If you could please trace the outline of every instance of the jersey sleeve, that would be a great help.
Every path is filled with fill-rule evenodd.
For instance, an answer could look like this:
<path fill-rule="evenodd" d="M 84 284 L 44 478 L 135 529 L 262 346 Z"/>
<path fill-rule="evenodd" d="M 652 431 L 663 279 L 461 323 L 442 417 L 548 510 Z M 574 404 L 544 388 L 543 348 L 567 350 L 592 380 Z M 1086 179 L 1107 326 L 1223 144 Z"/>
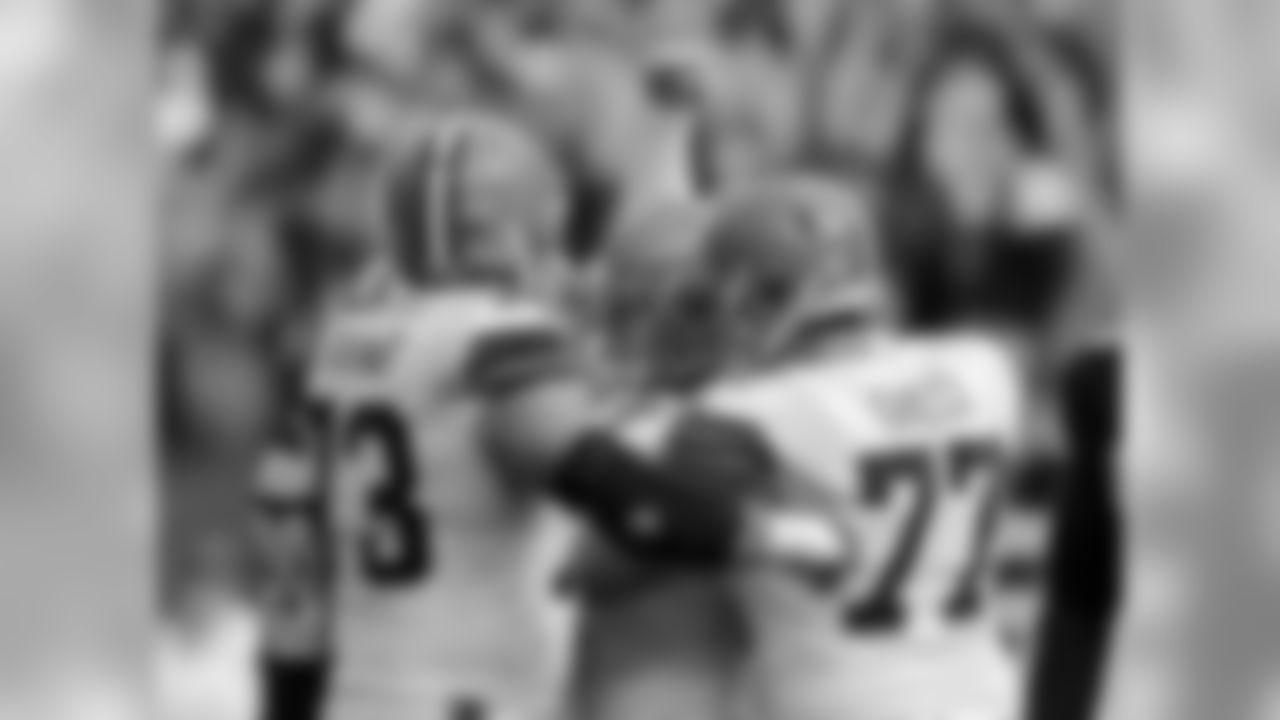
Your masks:
<path fill-rule="evenodd" d="M 649 413 L 632 424 L 629 443 L 647 457 L 654 457 L 677 476 L 699 484 L 713 496 L 756 495 L 761 487 L 766 487 L 777 465 L 762 438 L 748 424 L 703 412 L 682 414 L 661 411 Z M 589 602 L 606 604 L 635 597 L 668 575 L 663 568 L 617 548 L 605 537 L 591 536 L 579 549 L 565 576 L 568 587 L 579 597 Z"/>
<path fill-rule="evenodd" d="M 528 323 L 491 331 L 477 341 L 468 356 L 464 370 L 467 386 L 478 394 L 486 396 L 502 396 L 514 393 L 542 382 L 576 374 L 583 368 L 583 356 L 580 346 L 565 328 L 549 323 Z"/>

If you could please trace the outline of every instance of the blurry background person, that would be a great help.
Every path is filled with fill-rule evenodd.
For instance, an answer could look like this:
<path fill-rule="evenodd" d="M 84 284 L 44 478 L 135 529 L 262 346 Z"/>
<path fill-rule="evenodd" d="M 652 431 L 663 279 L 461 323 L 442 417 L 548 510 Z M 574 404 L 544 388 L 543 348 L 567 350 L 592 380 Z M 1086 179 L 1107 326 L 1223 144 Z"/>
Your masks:
<path fill-rule="evenodd" d="M 941 39 L 925 62 L 910 99 L 891 180 L 894 196 L 889 209 L 890 255 L 895 259 L 913 323 L 924 329 L 976 323 L 999 326 L 1027 355 L 1033 386 L 1038 388 L 1043 466 L 1024 480 L 1020 496 L 1043 516 L 1052 506 L 1056 536 L 1049 542 L 1046 618 L 1040 636 L 1031 700 L 1034 717 L 1088 718 L 1096 694 L 1119 597 L 1120 533 L 1114 470 L 1118 412 L 1118 367 L 1113 347 L 1114 305 L 1083 310 L 1073 298 L 1088 289 L 1090 302 L 1107 302 L 1090 273 L 1099 227 L 1095 222 L 1096 190 L 1074 171 L 1071 148 L 1053 114 L 1063 112 L 1040 95 L 1017 51 L 998 34 L 980 25 L 960 23 L 942 27 Z M 1009 575 L 1021 583 L 1036 575 L 1020 571 Z"/>
<path fill-rule="evenodd" d="M 892 194 L 888 208 L 889 248 L 910 305 L 909 315 L 916 326 L 935 326 L 975 320 L 1002 320 L 1024 325 L 1033 298 L 1042 306 L 1047 297 L 1001 297 L 1017 290 L 1028 292 L 1046 287 L 1047 277 L 1030 278 L 1005 273 L 992 263 L 1001 259 L 1001 251 L 1017 250 L 1021 243 L 1014 213 L 1020 173 L 1046 142 L 1044 121 L 1031 86 L 996 37 L 972 27 L 956 27 L 947 31 L 915 76 L 897 147 L 888 169 Z M 1043 272 L 1060 271 L 1060 267 L 1031 268 Z"/>

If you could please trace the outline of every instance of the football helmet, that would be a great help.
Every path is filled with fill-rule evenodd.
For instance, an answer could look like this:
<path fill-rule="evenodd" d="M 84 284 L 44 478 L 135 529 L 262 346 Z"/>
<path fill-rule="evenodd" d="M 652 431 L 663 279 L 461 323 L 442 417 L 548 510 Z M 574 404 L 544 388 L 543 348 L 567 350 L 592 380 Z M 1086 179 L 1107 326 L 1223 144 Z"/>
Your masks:
<path fill-rule="evenodd" d="M 633 383 L 651 388 L 667 388 L 678 385 L 705 345 L 696 334 L 683 334 L 692 325 L 672 322 L 678 313 L 673 305 L 692 279 L 687 277 L 700 254 L 710 210 L 706 203 L 694 200 L 664 202 L 622 214 L 600 253 L 594 285 L 594 304 L 603 336 L 607 339 L 615 368 L 628 375 Z"/>
<path fill-rule="evenodd" d="M 820 175 L 789 175 L 746 187 L 725 197 L 710 224 L 699 260 L 677 310 L 678 318 L 698 325 L 697 334 L 718 348 L 717 365 L 722 369 L 732 365 L 766 362 L 796 350 L 832 329 L 883 327 L 893 308 L 875 226 L 870 189 Z"/>
<path fill-rule="evenodd" d="M 388 213 L 392 252 L 402 273 L 416 283 L 490 283 L 511 289 L 537 290 L 558 275 L 567 258 L 569 226 L 570 194 L 567 179 L 541 139 L 526 127 L 502 115 L 468 111 L 434 120 L 392 159 L 388 188 Z"/>

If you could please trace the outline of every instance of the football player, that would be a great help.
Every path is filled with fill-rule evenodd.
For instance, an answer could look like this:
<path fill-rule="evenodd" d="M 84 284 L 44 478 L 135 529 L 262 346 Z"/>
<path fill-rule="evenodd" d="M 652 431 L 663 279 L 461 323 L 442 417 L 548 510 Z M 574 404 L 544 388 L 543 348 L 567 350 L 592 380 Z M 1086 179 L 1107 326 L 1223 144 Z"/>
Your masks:
<path fill-rule="evenodd" d="M 566 194 L 554 164 L 537 140 L 512 123 L 481 114 L 439 123 L 397 157 L 388 184 L 392 270 L 357 302 L 332 312 L 317 344 L 305 391 L 309 438 L 319 471 L 332 581 L 331 676 L 324 716 L 330 720 L 466 720 L 472 718 L 545 718 L 558 714 L 574 609 L 556 583 L 575 534 L 574 514 L 628 553 L 696 567 L 757 559 L 808 567 L 840 556 L 841 540 L 825 521 L 721 496 L 639 457 L 614 436 L 612 404 L 595 387 L 578 351 L 576 327 L 564 317 Z"/>
<path fill-rule="evenodd" d="M 579 720 L 662 720 L 669 717 L 716 720 L 728 713 L 736 662 L 742 656 L 731 607 L 731 598 L 719 572 L 684 569 L 640 562 L 617 551 L 606 539 L 588 536 L 572 572 L 573 587 L 584 604 L 572 682 L 575 716 Z M 692 335 L 678 336 L 667 334 L 665 304 L 674 298 L 704 238 L 710 202 L 671 203 L 625 219 L 599 255 L 598 300 L 618 383 L 630 387 L 635 400 L 624 435 L 632 447 L 659 458 L 672 421 L 678 418 L 684 395 L 696 381 L 703 339 Z"/>
<path fill-rule="evenodd" d="M 706 371 L 718 375 L 672 432 L 671 459 L 697 477 L 717 466 L 736 467 L 731 476 L 771 502 L 827 509 L 839 516 L 856 549 L 844 572 L 819 584 L 763 568 L 735 573 L 736 597 L 749 636 L 751 657 L 743 680 L 743 707 L 790 720 L 1010 720 L 1018 710 L 1016 663 L 1006 652 L 991 604 L 991 552 L 1003 489 L 1020 447 L 1020 374 L 1003 344 L 975 334 L 908 338 L 893 331 L 894 300 L 880 268 L 868 197 L 860 189 L 815 178 L 789 178 L 742 191 L 713 222 L 701 260 L 675 316 L 698 323 L 698 332 L 718 349 Z"/>
<path fill-rule="evenodd" d="M 263 458 L 253 490 L 252 543 L 256 568 L 258 608 L 262 630 L 259 651 L 261 659 L 260 694 L 265 718 L 317 719 L 328 668 L 329 595 L 325 591 L 327 576 L 322 496 L 316 484 L 321 478 L 314 465 L 315 457 L 306 452 L 299 422 L 281 422 L 276 437 Z"/>

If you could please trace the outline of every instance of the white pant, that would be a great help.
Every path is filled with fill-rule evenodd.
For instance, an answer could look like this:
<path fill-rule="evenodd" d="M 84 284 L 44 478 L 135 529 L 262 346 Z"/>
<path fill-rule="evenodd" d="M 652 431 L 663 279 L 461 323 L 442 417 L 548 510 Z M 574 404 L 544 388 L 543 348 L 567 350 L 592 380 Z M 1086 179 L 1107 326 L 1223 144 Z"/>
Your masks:
<path fill-rule="evenodd" d="M 971 647 L 949 657 L 942 655 L 910 662 L 886 654 L 878 663 L 873 655 L 852 664 L 822 664 L 785 670 L 777 664 L 756 675 L 746 690 L 756 696 L 767 720 L 1016 720 L 1019 713 L 1019 676 L 1012 661 L 996 648 Z"/>

